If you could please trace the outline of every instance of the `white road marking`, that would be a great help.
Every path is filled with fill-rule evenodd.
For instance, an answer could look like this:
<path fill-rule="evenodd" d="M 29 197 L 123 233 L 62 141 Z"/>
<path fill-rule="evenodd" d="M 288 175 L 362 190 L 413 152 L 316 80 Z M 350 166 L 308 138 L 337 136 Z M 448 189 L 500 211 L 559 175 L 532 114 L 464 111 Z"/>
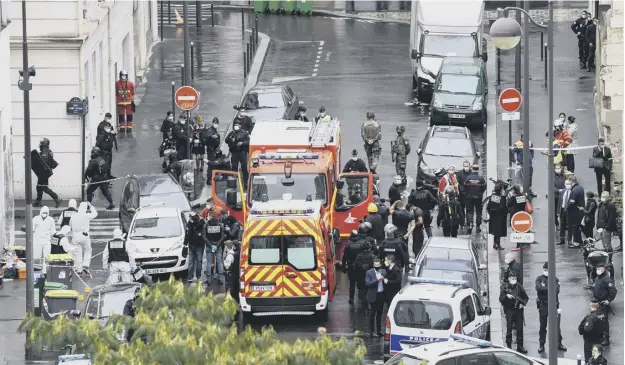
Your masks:
<path fill-rule="evenodd" d="M 289 76 L 287 77 L 276 77 L 272 79 L 272 84 L 282 83 L 287 82 L 295 81 L 310 78 L 310 76 Z"/>
<path fill-rule="evenodd" d="M 323 47 L 325 43 L 325 41 L 319 41 L 319 45 L 316 59 L 313 71 L 312 77 L 316 77 L 319 66 L 320 61 L 322 53 L 323 53 Z"/>

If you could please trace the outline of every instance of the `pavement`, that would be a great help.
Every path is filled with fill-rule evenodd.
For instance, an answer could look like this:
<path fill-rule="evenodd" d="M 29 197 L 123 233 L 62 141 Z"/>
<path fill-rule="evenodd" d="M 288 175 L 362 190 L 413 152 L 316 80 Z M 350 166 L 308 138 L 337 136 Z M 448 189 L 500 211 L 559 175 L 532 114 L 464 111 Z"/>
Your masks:
<path fill-rule="evenodd" d="M 579 127 L 578 146 L 594 146 L 599 134 L 596 128 L 593 100 L 594 74 L 578 68 L 576 40 L 567 23 L 556 23 L 554 34 L 554 114 L 554 119 L 560 111 L 576 117 Z M 542 266 L 547 260 L 548 209 L 546 196 L 547 192 L 547 157 L 537 152 L 535 156 L 533 189 L 538 196 L 534 200 L 534 229 L 537 244 L 531 245 L 524 253 L 524 286 L 530 298 L 525 314 L 524 344 L 530 356 L 547 357 L 547 353 L 538 355 L 538 312 L 535 305 L 536 294 L 534 286 L 535 277 L 542 274 Z M 587 313 L 591 294 L 583 288 L 586 278 L 581 255 L 577 250 L 557 245 L 556 250 L 557 275 L 561 283 L 560 301 L 562 310 L 561 327 L 564 345 L 569 349 L 566 353 L 559 353 L 559 357 L 574 359 L 583 352 L 583 341 L 576 327 Z M 540 59 L 540 49 L 532 46 L 541 44 L 539 32 L 531 32 L 530 37 L 530 137 L 535 147 L 547 147 L 547 140 L 544 136 L 548 121 L 547 90 L 544 83 L 544 64 Z M 495 168 L 498 178 L 509 178 L 508 161 L 508 123 L 494 115 L 497 94 L 490 94 L 489 112 L 494 116 L 489 118 L 487 151 L 489 176 L 494 177 Z M 615 315 L 610 317 L 611 345 L 604 351 L 609 363 L 620 364 L 624 362 L 623 351 L 623 293 L 622 253 L 615 253 L 614 260 L 616 272 L 615 284 L 620 291 L 612 305 Z M 503 253 L 517 246 L 502 238 L 502 245 L 506 250 L 499 253 L 490 251 L 488 255 L 491 293 L 499 292 L 499 278 L 502 271 L 496 269 L 503 266 Z M 586 166 L 591 153 L 591 149 L 583 149 L 576 156 L 576 175 L 586 191 L 597 191 L 594 175 Z M 514 86 L 514 52 L 502 52 L 501 83 L 499 90 Z M 491 318 L 493 322 L 492 341 L 501 344 L 505 335 L 505 321 L 501 322 L 501 328 L 495 328 L 495 312 Z M 517 141 L 522 130 L 522 122 L 512 122 L 512 139 Z M 489 63 L 489 82 L 496 83 L 495 62 Z M 494 310 L 500 306 L 491 301 Z"/>

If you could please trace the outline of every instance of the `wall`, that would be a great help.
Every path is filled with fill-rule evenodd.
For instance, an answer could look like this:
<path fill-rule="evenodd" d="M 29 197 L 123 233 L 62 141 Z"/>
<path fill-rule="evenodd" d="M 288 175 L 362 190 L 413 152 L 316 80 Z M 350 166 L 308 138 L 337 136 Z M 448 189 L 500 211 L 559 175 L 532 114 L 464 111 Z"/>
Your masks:
<path fill-rule="evenodd" d="M 80 32 L 78 19 L 82 17 L 81 2 L 74 0 L 28 0 L 26 4 L 26 11 L 28 19 L 27 26 L 27 31 L 28 37 L 67 38 L 79 38 Z M 22 32 L 21 9 L 22 5 L 20 0 L 12 0 L 11 11 L 14 25 L 12 29 L 11 37 L 21 37 Z"/>
<path fill-rule="evenodd" d="M 600 135 L 604 136 L 611 147 L 614 158 L 614 180 L 623 181 L 623 168 L 622 164 L 623 146 L 622 142 L 623 130 L 623 87 L 624 83 L 623 18 L 624 4 L 622 0 L 614 0 L 611 7 L 600 20 L 598 28 L 596 58 L 597 65 L 595 95 L 596 117 Z"/>
<path fill-rule="evenodd" d="M 11 28 L 15 28 L 15 24 L 11 24 L 6 28 L 0 30 L 0 145 L 0 213 L 3 221 L 0 225 L 0 248 L 12 245 L 13 241 L 14 222 L 13 179 L 13 174 L 11 152 L 11 120 L 12 116 L 11 93 L 11 83 L 10 79 L 18 77 L 17 73 L 13 74 L 10 69 L 10 36 Z"/>

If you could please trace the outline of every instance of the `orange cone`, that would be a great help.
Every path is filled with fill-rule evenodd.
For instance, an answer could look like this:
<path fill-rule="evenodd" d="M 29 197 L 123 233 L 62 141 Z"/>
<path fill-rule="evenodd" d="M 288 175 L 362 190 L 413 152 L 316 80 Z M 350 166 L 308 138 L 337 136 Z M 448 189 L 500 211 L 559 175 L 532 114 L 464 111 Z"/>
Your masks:
<path fill-rule="evenodd" d="M 176 24 L 179 25 L 185 24 L 184 23 L 184 21 L 177 10 L 174 8 L 176 19 Z"/>

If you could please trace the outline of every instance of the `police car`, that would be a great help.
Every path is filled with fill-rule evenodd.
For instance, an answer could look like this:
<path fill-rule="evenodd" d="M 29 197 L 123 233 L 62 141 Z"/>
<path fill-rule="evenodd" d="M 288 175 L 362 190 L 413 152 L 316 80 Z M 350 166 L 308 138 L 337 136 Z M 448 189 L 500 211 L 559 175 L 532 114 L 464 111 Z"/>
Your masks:
<path fill-rule="evenodd" d="M 453 334 L 444 342 L 440 342 L 407 349 L 393 356 L 385 365 L 455 365 L 459 364 L 492 365 L 508 364 L 521 365 L 544 365 L 548 364 L 548 359 L 538 359 L 525 356 L 505 347 L 493 345 L 491 342 L 482 340 L 459 334 Z M 575 365 L 579 363 L 575 360 L 563 359 L 559 358 L 556 365 Z"/>
<path fill-rule="evenodd" d="M 482 306 L 478 295 L 467 281 L 446 280 L 409 277 L 408 282 L 394 298 L 388 309 L 384 339 L 384 356 L 385 360 L 399 352 L 414 347 L 433 342 L 448 341 L 450 334 L 462 334 L 477 338 L 490 339 L 490 320 L 491 308 Z"/>
<path fill-rule="evenodd" d="M 76 354 L 72 355 L 62 355 L 58 356 L 58 359 L 57 364 L 59 365 L 63 364 L 78 365 L 90 365 L 92 364 L 89 358 L 86 354 Z"/>

